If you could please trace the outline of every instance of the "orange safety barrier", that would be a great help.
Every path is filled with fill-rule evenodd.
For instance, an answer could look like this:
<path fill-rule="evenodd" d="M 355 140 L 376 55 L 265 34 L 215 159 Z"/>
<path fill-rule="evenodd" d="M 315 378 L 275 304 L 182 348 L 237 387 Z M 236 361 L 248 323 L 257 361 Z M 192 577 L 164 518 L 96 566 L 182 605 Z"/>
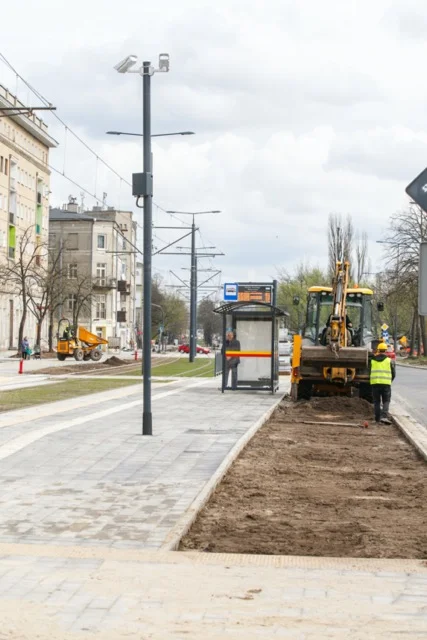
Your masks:
<path fill-rule="evenodd" d="M 226 357 L 261 357 L 270 358 L 272 354 L 270 353 L 272 352 L 262 351 L 226 351 Z"/>

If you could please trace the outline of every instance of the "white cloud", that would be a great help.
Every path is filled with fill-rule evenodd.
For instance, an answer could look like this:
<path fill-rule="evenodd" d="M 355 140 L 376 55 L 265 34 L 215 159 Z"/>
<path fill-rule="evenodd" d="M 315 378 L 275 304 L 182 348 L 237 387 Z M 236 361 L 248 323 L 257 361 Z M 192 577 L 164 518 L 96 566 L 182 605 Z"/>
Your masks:
<path fill-rule="evenodd" d="M 261 280 L 274 275 L 276 265 L 289 267 L 301 260 L 326 263 L 326 225 L 329 211 L 352 213 L 356 228 L 369 232 L 374 260 L 379 256 L 374 241 L 387 225 L 390 214 L 405 204 L 404 188 L 426 164 L 425 107 L 427 89 L 421 81 L 420 67 L 424 58 L 424 6 L 421 0 L 361 0 L 351 3 L 334 0 L 316 1 L 270 0 L 263 4 L 254 0 L 219 0 L 213 5 L 208 0 L 153 3 L 114 3 L 109 0 L 76 1 L 72 4 L 40 0 L 36 13 L 30 0 L 2 6 L 3 22 L 21 27 L 2 31 L 2 50 L 24 76 L 58 107 L 58 114 L 127 180 L 143 166 L 139 139 L 110 139 L 104 133 L 110 129 L 141 131 L 141 84 L 138 76 L 122 76 L 113 71 L 114 64 L 130 52 L 154 60 L 159 52 L 168 51 L 171 56 L 171 73 L 153 77 L 153 132 L 194 130 L 197 136 L 157 140 L 154 144 L 155 200 L 165 208 L 183 210 L 222 209 L 221 216 L 199 218 L 202 235 L 228 254 L 215 262 L 223 267 L 225 280 L 246 279 L 254 272 Z M 47 115 L 52 132 L 62 144 L 52 155 L 52 164 L 79 183 L 92 193 L 108 192 L 108 203 L 128 208 L 134 205 L 128 186 L 101 165 L 68 134 L 65 148 L 64 130 Z M 80 190 L 56 175 L 52 179 L 54 204 L 59 204 Z M 156 268 L 166 271 L 187 265 L 187 257 L 155 257 Z M 0 65 L 0 82 L 15 90 L 15 78 Z M 155 224 L 166 225 L 172 219 L 154 209 Z M 169 242 L 176 231 L 158 230 L 155 235 Z M 26 100 L 29 93 L 19 84 L 20 96 Z"/>

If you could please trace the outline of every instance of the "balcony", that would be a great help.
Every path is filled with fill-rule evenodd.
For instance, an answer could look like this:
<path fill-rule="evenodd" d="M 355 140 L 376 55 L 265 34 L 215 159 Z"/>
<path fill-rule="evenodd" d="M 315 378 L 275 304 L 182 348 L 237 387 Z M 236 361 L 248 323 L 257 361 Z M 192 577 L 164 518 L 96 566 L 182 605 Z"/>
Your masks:
<path fill-rule="evenodd" d="M 123 280 L 118 280 L 117 283 L 117 289 L 121 294 L 128 295 L 130 294 L 130 283 L 127 282 Z"/>
<path fill-rule="evenodd" d="M 93 286 L 94 288 L 105 289 L 115 289 L 117 285 L 117 281 L 116 278 L 108 277 L 96 277 L 93 281 Z"/>
<path fill-rule="evenodd" d="M 16 215 L 17 211 L 17 204 L 16 197 L 9 196 L 9 202 L 8 209 L 10 214 Z"/>

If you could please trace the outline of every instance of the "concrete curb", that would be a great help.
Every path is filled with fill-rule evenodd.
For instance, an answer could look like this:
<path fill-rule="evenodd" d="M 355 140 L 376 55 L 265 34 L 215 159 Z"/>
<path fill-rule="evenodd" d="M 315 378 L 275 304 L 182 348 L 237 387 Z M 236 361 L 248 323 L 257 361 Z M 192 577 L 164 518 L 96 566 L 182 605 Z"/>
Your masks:
<path fill-rule="evenodd" d="M 394 422 L 406 438 L 415 448 L 425 461 L 427 461 L 427 429 L 417 422 L 404 407 L 404 402 L 398 395 L 397 397 L 398 407 L 394 408 L 391 414 Z"/>
<path fill-rule="evenodd" d="M 281 394 L 278 399 L 249 429 L 235 444 L 216 471 L 169 533 L 158 551 L 176 551 L 183 536 L 187 533 L 194 522 L 198 514 L 208 501 L 237 457 L 255 434 L 271 416 L 286 394 Z"/>
<path fill-rule="evenodd" d="M 409 364 L 405 364 L 402 362 L 397 362 L 396 360 L 396 364 L 399 366 L 406 368 L 410 368 L 414 369 L 423 370 L 427 371 L 427 365 L 425 366 L 415 365 Z"/>

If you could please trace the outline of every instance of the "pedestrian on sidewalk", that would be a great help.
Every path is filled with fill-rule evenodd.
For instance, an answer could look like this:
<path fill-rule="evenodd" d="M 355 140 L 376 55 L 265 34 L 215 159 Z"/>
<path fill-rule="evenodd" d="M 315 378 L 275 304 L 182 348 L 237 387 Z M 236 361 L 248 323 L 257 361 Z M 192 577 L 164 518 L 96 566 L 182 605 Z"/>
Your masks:
<path fill-rule="evenodd" d="M 226 356 L 226 369 L 225 386 L 228 387 L 228 380 L 231 371 L 231 386 L 232 390 L 236 390 L 238 381 L 238 366 L 240 363 L 240 358 L 236 356 Z M 228 331 L 226 335 L 226 341 L 225 348 L 226 352 L 229 351 L 241 351 L 240 341 L 236 339 L 236 335 L 234 331 Z"/>
<path fill-rule="evenodd" d="M 30 347 L 29 342 L 27 337 L 24 337 L 22 341 L 21 346 L 22 359 L 26 360 L 28 358 L 28 354 Z"/>
<path fill-rule="evenodd" d="M 374 405 L 375 422 L 390 425 L 391 423 L 388 414 L 391 397 L 391 386 L 392 382 L 395 378 L 395 364 L 386 354 L 388 347 L 384 342 L 380 342 L 377 347 L 376 351 L 370 358 L 370 381 Z"/>

